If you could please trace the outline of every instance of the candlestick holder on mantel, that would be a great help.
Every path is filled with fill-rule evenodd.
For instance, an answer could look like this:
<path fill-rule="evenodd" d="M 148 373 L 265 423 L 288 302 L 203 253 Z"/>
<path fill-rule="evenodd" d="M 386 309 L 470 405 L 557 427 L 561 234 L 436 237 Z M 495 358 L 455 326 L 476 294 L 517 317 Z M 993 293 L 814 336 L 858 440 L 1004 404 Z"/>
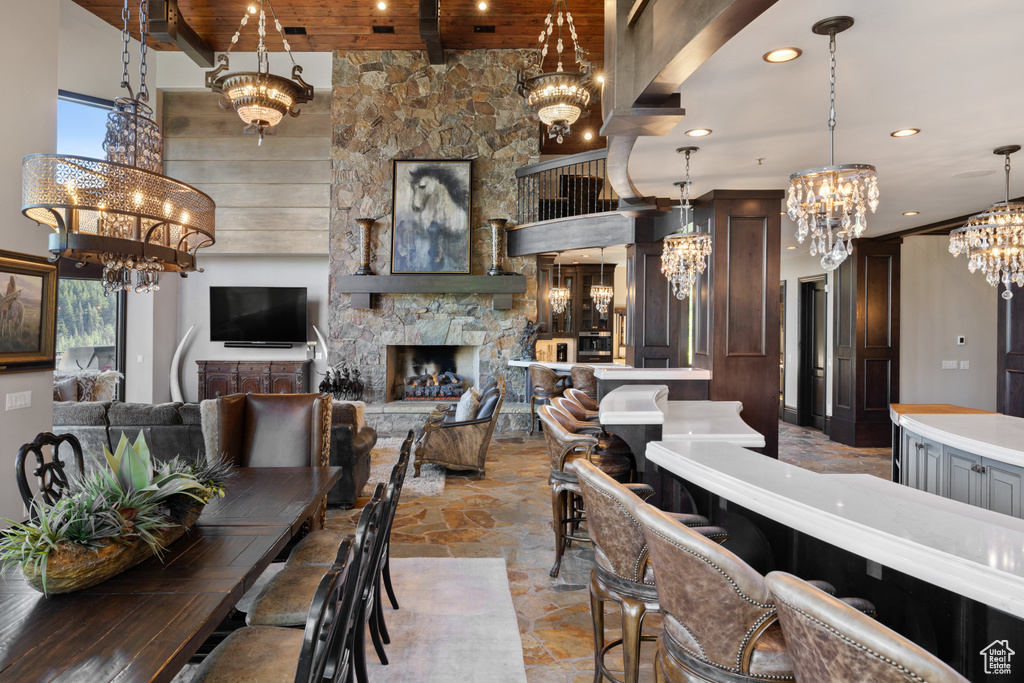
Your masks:
<path fill-rule="evenodd" d="M 509 274 L 503 270 L 502 265 L 504 238 L 504 228 L 508 219 L 498 218 L 493 218 L 488 220 L 492 233 L 492 266 L 486 275 L 493 276 L 501 276 Z"/>
<path fill-rule="evenodd" d="M 371 229 L 377 220 L 373 218 L 360 218 L 355 220 L 360 228 L 360 265 L 355 274 L 362 276 L 366 276 L 375 275 L 370 265 L 371 257 Z"/>

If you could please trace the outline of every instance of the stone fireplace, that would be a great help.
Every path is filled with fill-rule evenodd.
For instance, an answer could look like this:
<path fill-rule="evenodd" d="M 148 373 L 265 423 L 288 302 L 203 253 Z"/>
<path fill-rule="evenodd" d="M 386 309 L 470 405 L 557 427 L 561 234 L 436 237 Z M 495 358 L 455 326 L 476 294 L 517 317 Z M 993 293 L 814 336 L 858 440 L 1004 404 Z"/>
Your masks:
<path fill-rule="evenodd" d="M 478 383 L 479 373 L 480 347 L 476 346 L 460 345 L 389 345 L 387 349 L 386 370 L 387 401 L 416 400 L 437 401 L 442 400 L 457 400 L 462 394 Z"/>

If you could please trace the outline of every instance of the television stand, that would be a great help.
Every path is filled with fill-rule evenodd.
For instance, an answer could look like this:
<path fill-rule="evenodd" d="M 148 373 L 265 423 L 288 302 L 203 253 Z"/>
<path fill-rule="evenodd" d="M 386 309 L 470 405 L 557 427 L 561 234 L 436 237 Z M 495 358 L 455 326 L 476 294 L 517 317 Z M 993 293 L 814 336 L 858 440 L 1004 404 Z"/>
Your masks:
<path fill-rule="evenodd" d="M 198 385 L 200 401 L 234 393 L 308 393 L 309 360 L 275 361 L 242 361 L 198 360 Z"/>

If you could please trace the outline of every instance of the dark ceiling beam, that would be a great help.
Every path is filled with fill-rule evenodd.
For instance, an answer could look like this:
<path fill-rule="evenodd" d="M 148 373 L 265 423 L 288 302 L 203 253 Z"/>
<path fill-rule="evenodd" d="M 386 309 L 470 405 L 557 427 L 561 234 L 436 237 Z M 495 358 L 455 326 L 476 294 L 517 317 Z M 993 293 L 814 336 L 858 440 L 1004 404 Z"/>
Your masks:
<path fill-rule="evenodd" d="M 433 65 L 444 65 L 444 49 L 440 33 L 439 0 L 419 0 L 419 31 L 421 39 L 425 42 L 429 63 Z"/>
<path fill-rule="evenodd" d="M 177 0 L 149 0 L 149 33 L 156 40 L 174 43 L 197 64 L 204 68 L 212 68 L 214 64 L 214 51 L 186 22 L 179 12 Z"/>

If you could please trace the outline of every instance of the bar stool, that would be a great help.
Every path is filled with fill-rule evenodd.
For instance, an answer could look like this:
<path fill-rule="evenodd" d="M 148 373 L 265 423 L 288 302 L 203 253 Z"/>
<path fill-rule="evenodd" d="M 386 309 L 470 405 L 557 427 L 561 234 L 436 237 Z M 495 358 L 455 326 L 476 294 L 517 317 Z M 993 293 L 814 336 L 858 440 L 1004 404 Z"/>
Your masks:
<path fill-rule="evenodd" d="M 831 596 L 799 578 L 784 572 L 771 572 L 764 581 L 773 595 L 798 683 L 843 680 L 871 681 L 875 683 L 916 683 L 923 680 L 932 683 L 962 683 L 967 680 L 942 661 L 910 641 L 844 602 Z"/>
<path fill-rule="evenodd" d="M 625 683 L 637 683 L 641 640 L 654 640 L 654 636 L 642 636 L 642 626 L 646 613 L 660 611 L 654 577 L 642 528 L 636 518 L 636 510 L 654 491 L 650 486 L 643 484 L 620 484 L 585 460 L 578 460 L 575 467 L 588 518 L 588 531 L 595 550 L 595 558 L 589 585 L 595 644 L 595 683 L 605 678 L 615 681 L 604 662 L 605 655 L 613 648 L 622 645 Z M 698 515 L 671 515 L 676 520 L 708 538 L 720 543 L 728 539 L 727 530 L 711 525 L 705 517 Z M 607 600 L 619 606 L 623 638 L 604 644 L 604 604 Z"/>
<path fill-rule="evenodd" d="M 534 433 L 535 413 L 535 406 L 549 404 L 551 397 L 562 396 L 568 376 L 560 376 L 552 370 L 542 365 L 532 364 L 528 367 L 530 383 L 530 388 L 529 406 L 531 418 L 530 435 Z"/>
<path fill-rule="evenodd" d="M 537 410 L 544 428 L 545 441 L 551 469 L 549 479 L 552 496 L 553 526 L 555 535 L 555 562 L 550 572 L 551 577 L 557 577 L 565 548 L 573 541 L 589 542 L 589 537 L 579 529 L 585 519 L 578 481 L 575 471 L 575 461 L 586 459 L 614 479 L 624 482 L 630 478 L 631 468 L 629 459 L 618 453 L 604 453 L 597 450 L 598 440 L 595 436 L 574 433 L 568 430 L 555 415 L 564 415 L 549 406 L 543 405 Z"/>
<path fill-rule="evenodd" d="M 583 392 L 575 388 L 570 388 L 565 390 L 564 395 L 565 396 L 576 403 L 586 411 L 588 415 L 587 419 L 596 419 L 599 414 L 599 403 Z"/>
<path fill-rule="evenodd" d="M 597 384 L 593 367 L 588 365 L 577 364 L 570 367 L 570 375 L 572 387 L 580 391 L 585 394 L 590 398 L 596 401 L 597 397 Z"/>

